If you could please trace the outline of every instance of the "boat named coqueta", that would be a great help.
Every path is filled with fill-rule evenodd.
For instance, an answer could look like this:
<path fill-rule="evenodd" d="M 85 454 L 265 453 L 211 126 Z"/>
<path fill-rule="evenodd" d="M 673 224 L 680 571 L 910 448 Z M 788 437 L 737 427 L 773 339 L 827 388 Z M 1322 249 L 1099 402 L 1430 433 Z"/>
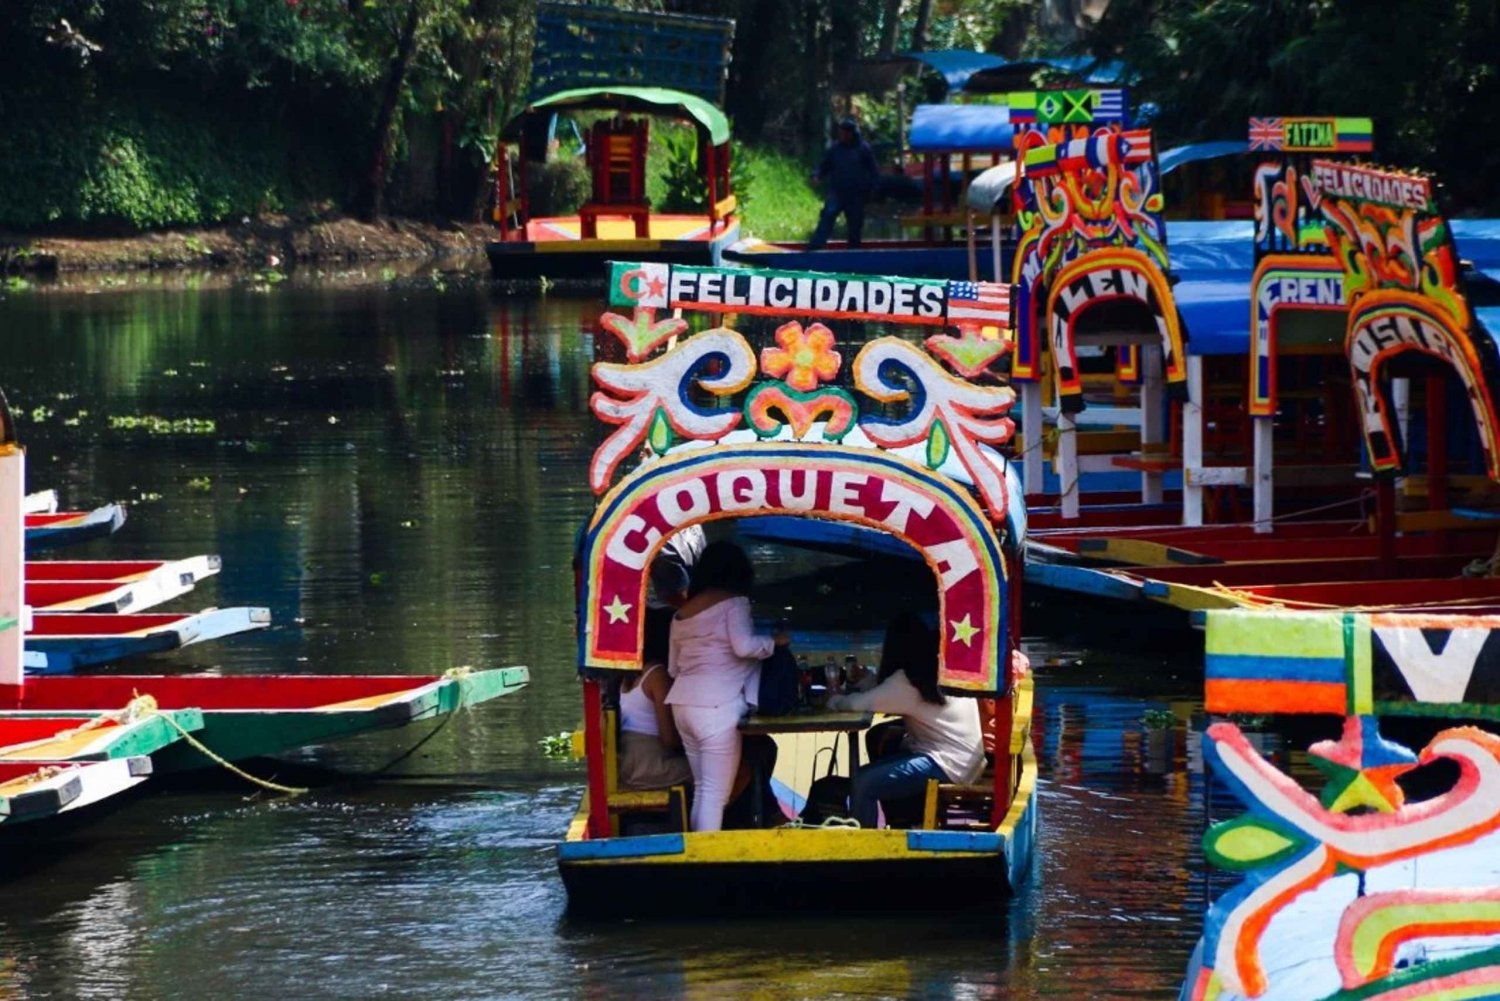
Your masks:
<path fill-rule="evenodd" d="M 667 264 L 615 262 L 609 277 L 610 301 L 599 351 L 592 410 L 609 429 L 590 462 L 590 486 L 600 500 L 581 537 L 578 566 L 579 662 L 585 718 L 576 743 L 587 764 L 587 792 L 557 854 L 573 910 L 584 913 L 716 911 L 809 904 L 824 907 L 992 905 L 1027 877 L 1036 825 L 1036 763 L 1030 743 L 1032 684 L 1016 646 L 1017 571 L 1025 521 L 1017 485 L 996 449 L 1010 437 L 1012 394 L 990 372 L 1008 349 L 1009 287 L 884 277 L 689 268 Z M 895 577 L 899 606 L 929 631 L 936 703 L 975 709 L 990 757 L 976 753 L 972 775 L 931 777 L 898 807 L 886 800 L 861 821 L 848 792 L 850 775 L 878 742 L 879 726 L 858 695 L 825 700 L 828 688 L 856 683 L 832 662 L 806 694 L 813 704 L 747 715 L 738 726 L 746 740 L 775 741 L 774 765 L 759 754 L 751 764 L 749 821 L 719 829 L 690 819 L 693 781 L 632 788 L 625 782 L 615 692 L 653 662 L 653 568 L 666 552 L 693 571 L 677 540 L 703 530 L 715 537 L 741 519 L 768 517 L 862 527 L 920 553 L 928 572 Z M 795 653 L 858 649 L 856 637 L 792 621 L 789 642 Z M 865 334 L 870 322 L 929 332 L 925 341 Z M 676 311 L 716 314 L 722 325 L 694 331 Z M 832 323 L 857 350 L 846 361 Z"/>

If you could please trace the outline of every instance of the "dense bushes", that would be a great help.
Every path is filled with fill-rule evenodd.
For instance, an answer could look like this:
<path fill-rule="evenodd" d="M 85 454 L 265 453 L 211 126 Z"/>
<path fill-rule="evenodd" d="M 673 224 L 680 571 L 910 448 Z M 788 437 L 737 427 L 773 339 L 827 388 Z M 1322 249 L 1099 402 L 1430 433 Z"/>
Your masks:
<path fill-rule="evenodd" d="M 329 196 L 334 183 L 326 169 L 293 173 L 286 159 L 287 135 L 263 122 L 210 118 L 188 111 L 137 105 L 129 108 L 20 108 L 0 116 L 0 134 L 7 136 L 7 155 L 0 159 L 0 227 L 41 229 L 78 224 L 94 229 L 120 230 L 208 224 L 267 210 L 280 210 L 297 199 Z"/>

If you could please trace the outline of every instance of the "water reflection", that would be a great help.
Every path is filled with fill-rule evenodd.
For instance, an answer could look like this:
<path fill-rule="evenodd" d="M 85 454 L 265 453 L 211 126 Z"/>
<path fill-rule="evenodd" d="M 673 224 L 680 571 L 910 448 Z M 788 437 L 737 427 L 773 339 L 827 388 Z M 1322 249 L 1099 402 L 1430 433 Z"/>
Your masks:
<path fill-rule="evenodd" d="M 460 716 L 392 770 L 400 781 L 333 787 L 292 802 L 245 799 L 241 790 L 180 790 L 143 798 L 78 834 L 74 852 L 27 859 L 7 882 L 0 941 L 0 997 L 667 997 L 1169 997 L 1197 935 L 1205 886 L 1197 843 L 1209 795 L 1193 762 L 1196 681 L 1184 666 L 1029 643 L 1039 673 L 1042 836 L 1032 885 L 1013 901 L 964 918 L 900 917 L 598 925 L 569 921 L 551 850 L 581 791 L 577 765 L 543 756 L 536 741 L 576 724 L 571 558 L 574 533 L 593 504 L 583 473 L 597 432 L 587 410 L 595 300 L 519 295 L 461 282 L 447 287 L 148 290 L 97 297 L 58 293 L 0 301 L 1 384 L 18 408 L 54 411 L 25 426 L 34 486 L 54 486 L 75 503 L 136 498 L 124 533 L 80 556 L 224 554 L 225 572 L 178 605 L 269 604 L 273 630 L 153 663 L 150 670 L 421 672 L 527 662 L 535 678 L 528 691 Z M 305 762 L 376 771 L 427 734 L 379 735 L 302 756 Z M 213 420 L 211 432 L 158 434 L 110 426 L 117 415 Z M 774 595 L 815 619 L 818 603 L 846 599 L 836 566 L 826 595 Z M 1144 725 L 1149 710 L 1173 714 L 1168 740 Z M 783 561 L 786 580 L 806 571 L 800 558 Z"/>

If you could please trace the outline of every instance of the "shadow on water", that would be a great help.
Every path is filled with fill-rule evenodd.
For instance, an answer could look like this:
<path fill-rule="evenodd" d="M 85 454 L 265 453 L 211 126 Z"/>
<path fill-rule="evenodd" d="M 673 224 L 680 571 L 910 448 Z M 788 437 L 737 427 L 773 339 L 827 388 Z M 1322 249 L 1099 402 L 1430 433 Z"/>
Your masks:
<path fill-rule="evenodd" d="M 96 296 L 60 292 L 0 300 L 4 391 L 23 410 L 33 488 L 54 487 L 76 506 L 120 497 L 135 502 L 121 534 L 76 552 L 80 558 L 223 554 L 225 570 L 176 606 L 268 604 L 276 621 L 271 630 L 124 669 L 139 671 L 434 673 L 459 665 L 529 664 L 534 678 L 528 690 L 460 715 L 376 782 L 340 778 L 296 799 L 268 797 L 216 778 L 139 797 L 45 852 L 11 852 L 0 931 L 0 998 L 783 997 L 1163 998 L 1173 994 L 1199 928 L 1205 883 L 1198 846 L 1207 799 L 1187 722 L 1201 707 L 1196 660 L 1142 643 L 1129 653 L 1027 641 L 1039 676 L 1040 842 L 1031 885 L 992 912 L 606 924 L 569 920 L 552 847 L 572 816 L 583 781 L 577 764 L 544 756 L 538 741 L 573 727 L 578 717 L 571 562 L 574 534 L 593 504 L 584 473 L 597 431 L 587 410 L 596 300 L 493 289 L 480 284 L 338 289 L 287 283 L 274 289 L 151 289 Z M 879 629 L 890 608 L 872 587 L 853 618 L 835 619 L 861 577 L 837 559 L 809 567 L 794 559 L 767 577 L 759 611 L 772 618 L 790 604 L 807 623 Z M 285 781 L 377 771 L 428 734 L 396 731 L 251 767 Z M 1163 733 L 1143 723 L 1152 709 L 1174 721 Z"/>

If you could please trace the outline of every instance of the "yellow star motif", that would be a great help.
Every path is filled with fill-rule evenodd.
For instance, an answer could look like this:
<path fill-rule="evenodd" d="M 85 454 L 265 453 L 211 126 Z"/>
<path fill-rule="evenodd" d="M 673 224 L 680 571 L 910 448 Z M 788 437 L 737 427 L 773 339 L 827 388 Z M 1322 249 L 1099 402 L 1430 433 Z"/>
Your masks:
<path fill-rule="evenodd" d="M 603 607 L 608 614 L 610 623 L 628 622 L 630 616 L 631 604 L 623 603 L 620 596 L 616 595 L 610 604 Z"/>
<path fill-rule="evenodd" d="M 967 646 L 971 646 L 972 638 L 982 630 L 971 623 L 971 615 L 967 614 L 960 620 L 949 620 L 953 630 L 953 638 L 955 642 L 960 642 Z"/>

